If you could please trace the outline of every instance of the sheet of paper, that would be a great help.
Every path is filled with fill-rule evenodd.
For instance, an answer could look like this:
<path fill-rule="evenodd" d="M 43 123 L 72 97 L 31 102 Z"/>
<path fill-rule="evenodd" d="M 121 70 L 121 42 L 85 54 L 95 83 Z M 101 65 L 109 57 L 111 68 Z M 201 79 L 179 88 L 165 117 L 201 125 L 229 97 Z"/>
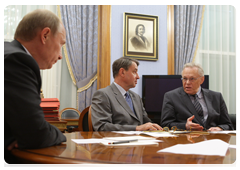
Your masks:
<path fill-rule="evenodd" d="M 175 131 L 171 130 L 170 132 L 169 130 L 169 133 L 176 134 L 183 134 L 190 133 L 190 131 Z"/>
<path fill-rule="evenodd" d="M 236 145 L 229 145 L 229 149 L 230 148 L 236 149 Z"/>
<path fill-rule="evenodd" d="M 226 153 L 229 146 L 229 144 L 221 140 L 217 139 L 213 139 L 213 140 L 202 141 L 202 142 L 191 144 L 179 144 L 163 149 L 158 151 L 158 153 L 164 153 L 164 152 L 180 154 L 189 154 L 208 155 L 212 155 L 225 156 Z"/>
<path fill-rule="evenodd" d="M 123 134 L 134 135 L 140 135 L 138 134 L 142 133 L 142 131 L 113 131 L 111 132 Z"/>
<path fill-rule="evenodd" d="M 109 142 L 109 140 L 107 140 L 96 138 L 92 138 L 94 139 L 71 139 L 72 141 L 78 144 L 85 144 L 98 143 L 105 142 Z"/>
<path fill-rule="evenodd" d="M 124 137 L 112 137 L 100 138 L 84 139 L 70 139 L 74 142 L 78 144 L 83 144 L 100 143 L 106 143 L 120 141 L 131 140 L 135 140 L 135 139 L 140 141 L 141 140 L 148 140 L 148 142 L 162 142 L 159 140 L 155 140 L 155 138 L 151 137 L 135 136 L 128 136 Z"/>
<path fill-rule="evenodd" d="M 154 140 L 155 138 L 150 137 L 136 136 L 126 136 L 122 137 L 106 137 L 102 139 L 109 140 L 118 141 L 133 140 L 137 139 L 138 140 Z"/>
<path fill-rule="evenodd" d="M 147 135 L 154 137 L 177 137 L 177 135 L 174 135 L 170 133 L 166 132 L 143 132 L 145 133 L 141 133 Z"/>
<path fill-rule="evenodd" d="M 163 132 L 155 131 L 114 131 L 112 132 L 124 134 L 132 135 L 136 134 L 134 135 L 139 135 L 143 134 L 141 135 L 146 135 L 154 137 L 175 137 L 177 136 L 172 134 L 172 133 L 161 131 Z"/>
<path fill-rule="evenodd" d="M 224 130 L 222 131 L 212 131 L 208 132 L 211 133 L 224 134 L 232 133 L 236 134 L 236 133 L 235 129 L 234 131 L 230 131 Z"/>
<path fill-rule="evenodd" d="M 116 144 L 109 144 L 109 142 L 101 142 L 101 144 L 109 146 L 130 146 L 145 145 L 158 145 L 158 142 L 162 142 L 162 140 L 139 140 L 135 142 L 126 143 Z"/>

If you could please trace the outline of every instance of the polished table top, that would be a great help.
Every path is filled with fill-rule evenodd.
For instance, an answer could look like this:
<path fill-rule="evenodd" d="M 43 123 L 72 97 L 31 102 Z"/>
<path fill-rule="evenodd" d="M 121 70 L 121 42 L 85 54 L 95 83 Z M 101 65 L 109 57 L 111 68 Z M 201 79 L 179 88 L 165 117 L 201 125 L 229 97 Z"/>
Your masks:
<path fill-rule="evenodd" d="M 230 144 L 235 145 L 236 143 L 236 134 L 215 134 L 197 133 L 179 134 L 178 137 L 164 137 L 156 138 L 164 141 L 157 144 L 159 145 L 131 146 L 105 146 L 101 144 L 77 144 L 70 140 L 73 139 L 78 139 L 99 138 L 108 137 L 129 136 L 112 132 L 74 132 L 72 133 L 65 133 L 66 138 L 67 136 L 67 141 L 60 145 L 46 148 L 38 149 L 15 149 L 11 152 L 20 159 L 24 163 L 45 163 L 55 164 L 53 163 L 61 164 L 80 163 L 103 164 L 233 164 L 236 160 L 236 149 L 229 148 L 225 156 L 226 157 L 218 156 L 196 155 L 170 154 L 171 153 L 156 153 L 160 150 L 177 144 L 185 144 L 196 143 L 205 140 L 216 139 L 220 139 Z"/>

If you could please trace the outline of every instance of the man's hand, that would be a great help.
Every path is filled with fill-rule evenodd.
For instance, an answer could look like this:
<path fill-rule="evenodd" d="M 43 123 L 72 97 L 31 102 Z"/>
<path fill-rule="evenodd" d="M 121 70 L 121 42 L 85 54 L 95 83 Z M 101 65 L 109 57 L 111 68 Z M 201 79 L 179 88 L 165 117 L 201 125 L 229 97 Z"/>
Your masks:
<path fill-rule="evenodd" d="M 212 127 L 207 130 L 209 131 L 221 131 L 223 130 L 219 127 Z"/>
<path fill-rule="evenodd" d="M 136 131 L 142 131 L 146 130 L 149 131 L 158 130 L 162 130 L 162 127 L 157 124 L 153 123 L 149 123 L 151 122 L 147 123 L 146 123 L 142 125 L 136 127 Z"/>
<path fill-rule="evenodd" d="M 13 149 L 14 148 L 18 148 L 18 144 L 16 140 L 10 144 L 7 148 L 9 151 Z"/>
<path fill-rule="evenodd" d="M 185 126 L 187 130 L 203 131 L 201 130 L 203 130 L 203 126 L 200 125 L 192 122 L 192 120 L 193 120 L 195 116 L 194 115 L 188 118 Z"/>

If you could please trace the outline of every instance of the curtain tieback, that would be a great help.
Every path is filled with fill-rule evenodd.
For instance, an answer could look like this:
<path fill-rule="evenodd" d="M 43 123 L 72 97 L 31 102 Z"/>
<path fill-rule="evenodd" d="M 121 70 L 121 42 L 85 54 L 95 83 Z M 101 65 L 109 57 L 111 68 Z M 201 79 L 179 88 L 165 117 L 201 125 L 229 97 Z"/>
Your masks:
<path fill-rule="evenodd" d="M 92 83 L 97 79 L 97 73 L 96 72 L 94 73 L 90 76 L 78 82 L 77 81 L 77 85 L 78 89 L 77 92 L 81 92 L 88 89 L 90 86 L 91 88 Z"/>

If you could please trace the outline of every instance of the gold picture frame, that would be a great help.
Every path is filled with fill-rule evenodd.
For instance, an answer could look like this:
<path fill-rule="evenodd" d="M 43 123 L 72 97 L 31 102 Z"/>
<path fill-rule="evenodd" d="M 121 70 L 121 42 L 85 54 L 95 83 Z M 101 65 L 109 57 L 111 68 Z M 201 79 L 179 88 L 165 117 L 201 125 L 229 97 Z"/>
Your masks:
<path fill-rule="evenodd" d="M 123 40 L 123 52 L 124 56 L 129 57 L 130 57 L 141 60 L 158 60 L 158 16 L 130 13 L 124 13 L 124 17 Z"/>

